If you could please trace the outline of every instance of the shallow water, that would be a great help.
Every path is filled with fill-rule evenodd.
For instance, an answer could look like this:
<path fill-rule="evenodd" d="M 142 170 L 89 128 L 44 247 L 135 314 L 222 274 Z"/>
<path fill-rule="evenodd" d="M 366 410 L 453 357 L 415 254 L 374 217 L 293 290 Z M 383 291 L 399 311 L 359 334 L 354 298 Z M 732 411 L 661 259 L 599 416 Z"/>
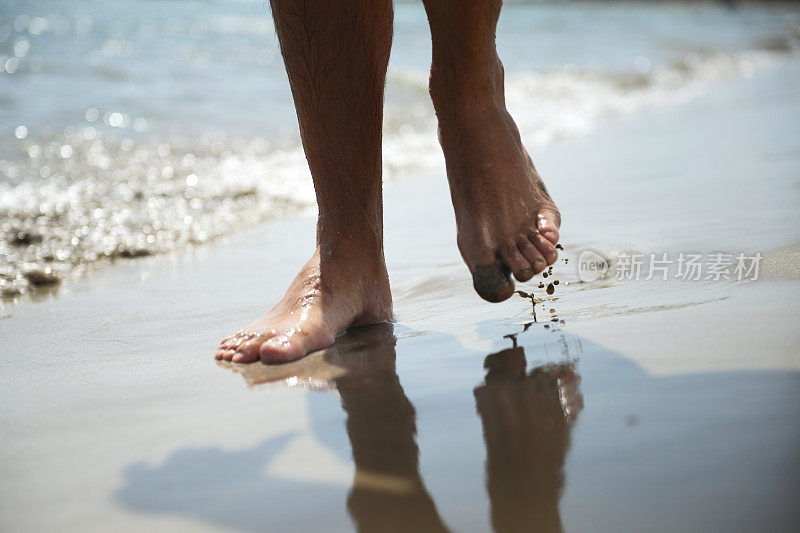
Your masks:
<path fill-rule="evenodd" d="M 418 334 L 401 326 L 381 325 L 352 330 L 332 348 L 290 365 L 235 367 L 253 391 L 252 402 L 267 401 L 275 387 L 290 387 L 307 396 L 312 435 L 345 466 L 343 474 L 324 482 L 282 476 L 270 470 L 296 435 L 289 431 L 249 448 L 231 451 L 215 448 L 175 450 L 156 466 L 136 462 L 125 467 L 115 499 L 126 508 L 140 512 L 175 514 L 235 530 L 306 530 L 324 524 L 327 531 L 348 530 L 343 508 L 359 531 L 704 531 L 789 531 L 800 523 L 794 505 L 800 482 L 792 473 L 800 469 L 800 412 L 800 374 L 793 372 L 714 372 L 700 375 L 655 377 L 612 351 L 555 327 L 491 320 L 477 325 L 478 334 L 494 344 L 488 352 L 469 350 L 449 334 Z"/>
<path fill-rule="evenodd" d="M 203 243 L 255 223 L 313 205 L 313 191 L 299 142 L 289 90 L 267 6 L 256 1 L 112 3 L 14 0 L 0 6 L 0 133 L 0 294 L 11 299 L 35 286 L 54 285 L 70 275 L 116 259 L 154 254 Z M 500 53 L 506 63 L 508 102 L 527 144 L 532 148 L 591 131 L 606 118 L 691 100 L 720 82 L 754 75 L 781 62 L 797 49 L 798 12 L 792 8 L 747 7 L 736 11 L 713 5 L 571 3 L 564 5 L 513 4 L 506 7 L 498 32 Z M 435 137 L 435 123 L 426 88 L 430 51 L 426 20 L 420 3 L 397 3 L 394 44 L 387 86 L 384 159 L 385 175 L 390 180 L 426 173 L 443 173 L 442 159 Z"/>

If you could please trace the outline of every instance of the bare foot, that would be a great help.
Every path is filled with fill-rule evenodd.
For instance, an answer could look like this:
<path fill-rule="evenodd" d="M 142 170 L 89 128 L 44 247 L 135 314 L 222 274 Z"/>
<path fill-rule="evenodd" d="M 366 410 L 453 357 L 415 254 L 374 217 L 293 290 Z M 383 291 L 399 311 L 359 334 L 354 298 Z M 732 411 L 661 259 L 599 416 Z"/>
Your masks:
<path fill-rule="evenodd" d="M 392 302 L 388 278 L 382 252 L 368 253 L 365 245 L 360 248 L 350 246 L 351 250 L 333 247 L 327 252 L 318 249 L 298 274 L 279 303 L 270 311 L 248 326 L 223 340 L 215 355 L 216 359 L 244 363 L 260 360 L 265 363 L 288 362 L 302 357 L 312 351 L 326 347 L 333 343 L 336 337 L 351 326 L 390 320 L 392 316 Z"/>
<path fill-rule="evenodd" d="M 491 77 L 478 75 L 476 80 L 453 82 L 444 75 L 438 80 L 436 69 L 431 75 L 431 92 L 439 121 L 440 139 L 446 160 L 448 178 L 457 221 L 459 250 L 473 277 L 475 289 L 481 297 L 491 302 L 503 301 L 513 295 L 514 285 L 510 273 L 519 281 L 527 281 L 556 261 L 558 255 L 555 246 L 559 240 L 560 215 L 521 140 L 518 129 L 505 107 L 502 66 L 495 55 L 495 64 L 490 67 Z"/>

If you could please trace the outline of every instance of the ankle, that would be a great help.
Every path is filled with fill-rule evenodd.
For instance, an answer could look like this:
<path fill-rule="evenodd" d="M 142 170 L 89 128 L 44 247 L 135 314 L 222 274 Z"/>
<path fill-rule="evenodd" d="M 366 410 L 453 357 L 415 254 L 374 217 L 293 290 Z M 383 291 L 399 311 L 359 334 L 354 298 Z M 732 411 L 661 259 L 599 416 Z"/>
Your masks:
<path fill-rule="evenodd" d="M 320 206 L 317 224 L 317 242 L 319 246 L 326 247 L 346 248 L 350 247 L 368 250 L 382 250 L 383 242 L 383 214 L 380 199 L 376 201 L 364 201 L 347 208 L 339 204 L 335 210 L 327 206 Z"/>
<path fill-rule="evenodd" d="M 337 225 L 327 224 L 320 220 L 317 230 L 317 249 L 321 259 L 333 263 L 341 265 L 358 265 L 354 268 L 366 268 L 372 265 L 385 269 L 384 258 L 382 228 L 382 224 L 363 224 Z"/>
<path fill-rule="evenodd" d="M 316 270 L 323 292 L 327 289 L 328 295 L 339 301 L 349 302 L 356 306 L 355 315 L 367 322 L 389 319 L 392 315 L 392 298 L 382 245 L 346 239 L 324 239 L 317 243 L 316 254 Z"/>
<path fill-rule="evenodd" d="M 489 58 L 450 63 L 444 68 L 438 66 L 446 60 L 434 60 L 431 71 L 429 90 L 433 104 L 440 121 L 468 119 L 474 116 L 497 112 L 505 109 L 504 86 L 504 73 L 502 64 L 495 53 Z"/>

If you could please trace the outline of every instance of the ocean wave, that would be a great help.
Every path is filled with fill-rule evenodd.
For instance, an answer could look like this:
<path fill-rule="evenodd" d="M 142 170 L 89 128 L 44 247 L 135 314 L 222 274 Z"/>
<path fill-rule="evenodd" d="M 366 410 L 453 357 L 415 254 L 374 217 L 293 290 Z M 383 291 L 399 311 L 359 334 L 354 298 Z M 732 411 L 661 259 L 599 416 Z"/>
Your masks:
<path fill-rule="evenodd" d="M 767 41 L 761 48 L 729 54 L 715 51 L 701 50 L 687 53 L 680 61 L 654 67 L 648 58 L 639 55 L 634 61 L 636 70 L 629 72 L 606 72 L 580 68 L 572 64 L 565 65 L 562 69 L 545 72 L 512 72 L 506 74 L 506 102 L 526 143 L 536 146 L 590 132 L 603 119 L 655 107 L 681 104 L 702 96 L 716 83 L 737 78 L 749 78 L 759 70 L 773 66 L 798 48 L 798 40 L 788 35 Z M 387 124 L 391 126 L 388 142 L 391 146 L 392 133 L 408 142 L 411 131 L 436 131 L 431 107 L 426 104 L 409 104 L 405 102 L 400 106 L 387 108 Z M 412 94 L 427 94 L 428 73 L 407 69 L 389 73 L 389 84 L 394 86 L 407 98 Z M 420 152 L 414 150 L 414 158 L 420 158 Z M 392 167 L 403 167 L 402 162 Z"/>

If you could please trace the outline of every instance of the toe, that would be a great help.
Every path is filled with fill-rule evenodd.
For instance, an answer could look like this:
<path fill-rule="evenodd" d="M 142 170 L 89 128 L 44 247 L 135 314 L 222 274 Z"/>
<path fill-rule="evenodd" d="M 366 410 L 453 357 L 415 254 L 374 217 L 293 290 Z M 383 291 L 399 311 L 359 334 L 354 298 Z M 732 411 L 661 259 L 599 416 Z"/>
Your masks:
<path fill-rule="evenodd" d="M 327 347 L 335 341 L 335 336 L 322 331 L 312 333 L 300 332 L 293 335 L 282 335 L 271 338 L 267 340 L 260 346 L 259 355 L 262 362 L 269 363 L 278 363 L 294 361 L 303 357 L 313 351 Z"/>
<path fill-rule="evenodd" d="M 234 354 L 235 354 L 234 350 L 226 349 L 221 351 L 222 356 L 222 360 L 224 360 L 230 362 L 232 359 Z"/>
<path fill-rule="evenodd" d="M 516 279 L 522 282 L 527 281 L 533 277 L 533 269 L 529 261 L 525 258 L 516 245 L 508 245 L 501 250 L 501 256 L 506 264 L 513 273 Z"/>
<path fill-rule="evenodd" d="M 558 211 L 548 209 L 544 209 L 539 212 L 537 219 L 537 229 L 542 236 L 549 240 L 552 245 L 558 244 L 559 237 L 560 217 Z"/>
<path fill-rule="evenodd" d="M 544 270 L 547 266 L 546 260 L 542 254 L 528 238 L 524 238 L 519 247 L 520 250 L 532 266 L 535 275 Z"/>
<path fill-rule="evenodd" d="M 514 293 L 514 284 L 509 275 L 510 271 L 508 267 L 501 258 L 497 258 L 493 263 L 485 265 L 479 265 L 473 268 L 473 285 L 477 293 L 484 299 L 490 302 L 500 302 L 509 298 Z"/>
<path fill-rule="evenodd" d="M 234 335 L 225 339 L 221 344 L 220 347 L 223 350 L 229 350 L 234 348 L 238 343 L 238 337 Z"/>
<path fill-rule="evenodd" d="M 541 233 L 535 233 L 530 235 L 530 239 L 549 265 L 554 264 L 558 257 L 558 253 L 553 242 L 549 239 L 544 237 Z"/>
<path fill-rule="evenodd" d="M 259 349 L 259 356 L 262 362 L 269 363 L 275 363 L 286 362 L 301 358 L 304 354 L 300 344 L 300 338 L 292 338 L 285 335 L 281 335 L 272 338 L 262 343 Z"/>
<path fill-rule="evenodd" d="M 258 360 L 259 358 L 260 348 L 264 341 L 264 339 L 259 337 L 255 339 L 249 340 L 242 343 L 236 348 L 235 353 L 232 359 L 232 362 L 239 363 L 250 363 Z"/>
<path fill-rule="evenodd" d="M 224 338 L 219 344 L 217 350 L 219 352 L 224 349 L 226 349 L 225 346 L 229 338 Z"/>

